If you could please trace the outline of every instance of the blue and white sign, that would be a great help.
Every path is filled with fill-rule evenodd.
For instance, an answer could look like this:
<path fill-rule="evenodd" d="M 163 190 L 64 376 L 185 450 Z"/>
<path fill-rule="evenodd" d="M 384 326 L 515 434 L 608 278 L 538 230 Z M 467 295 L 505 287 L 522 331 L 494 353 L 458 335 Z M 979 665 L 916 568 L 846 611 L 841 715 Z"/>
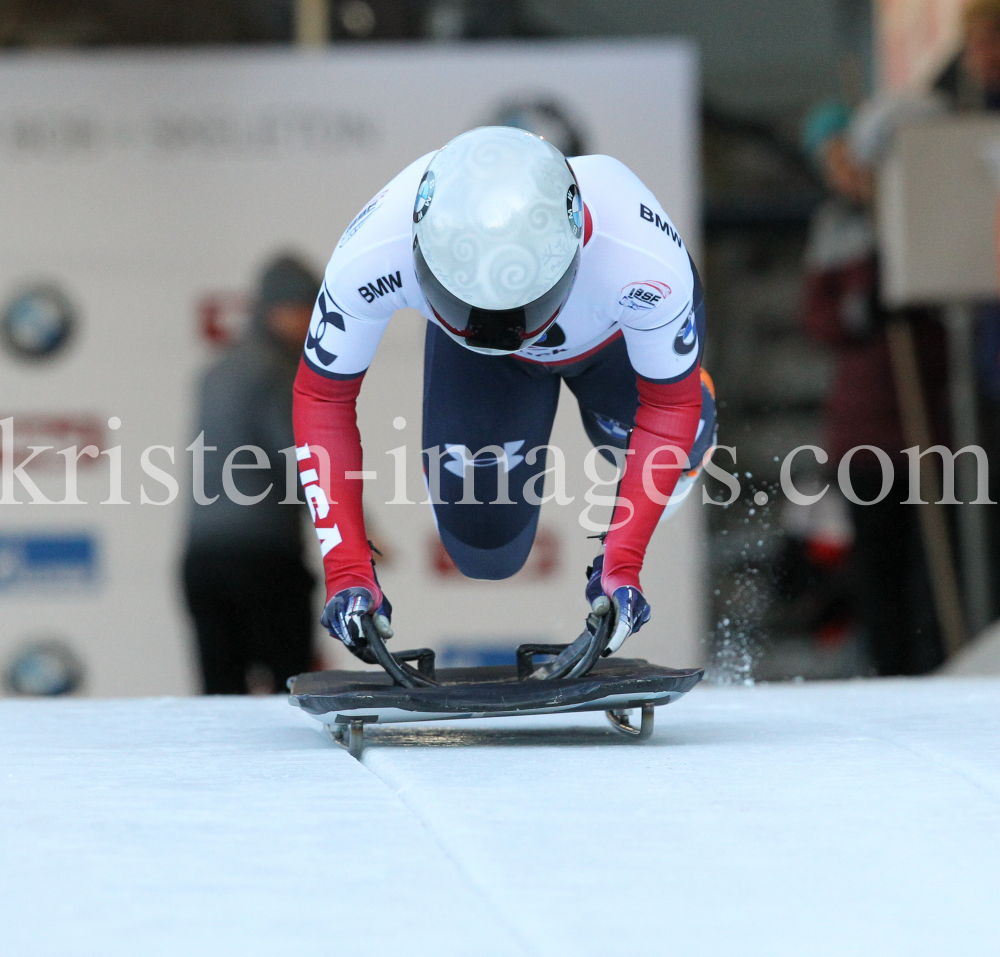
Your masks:
<path fill-rule="evenodd" d="M 84 534 L 38 533 L 18 535 L 0 535 L 0 594 L 39 589 L 63 591 L 67 589 L 92 586 L 97 577 L 97 546 L 93 536 Z"/>

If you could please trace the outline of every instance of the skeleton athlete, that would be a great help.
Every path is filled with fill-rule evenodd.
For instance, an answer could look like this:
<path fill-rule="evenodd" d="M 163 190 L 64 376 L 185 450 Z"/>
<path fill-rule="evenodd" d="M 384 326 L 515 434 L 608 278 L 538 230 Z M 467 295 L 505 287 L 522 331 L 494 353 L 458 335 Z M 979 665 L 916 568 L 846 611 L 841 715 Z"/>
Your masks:
<path fill-rule="evenodd" d="M 540 505 L 525 497 L 525 483 L 545 469 L 545 455 L 524 454 L 548 442 L 562 379 L 577 398 L 586 433 L 607 458 L 626 462 L 604 548 L 588 571 L 587 600 L 610 602 L 615 616 L 610 652 L 650 618 L 639 580 L 646 548 L 667 502 L 691 486 L 714 437 L 715 409 L 710 382 L 699 370 L 705 335 L 703 288 L 682 240 L 653 194 L 620 161 L 600 155 L 565 158 L 548 141 L 519 129 L 487 126 L 466 133 L 408 166 L 366 205 L 342 235 L 326 269 L 296 380 L 294 422 L 300 473 L 323 551 L 328 599 L 322 623 L 354 652 L 364 656 L 363 616 L 372 615 L 381 635 L 389 637 L 391 608 L 377 581 L 363 519 L 361 486 L 362 452 L 355 402 L 385 329 L 397 309 L 416 308 L 427 320 L 424 362 L 423 448 L 447 451 L 445 468 L 425 460 L 439 536 L 460 572 L 475 579 L 505 579 L 522 568 L 535 538 Z M 329 454 L 329 488 L 320 487 L 317 446 Z M 470 467 L 476 504 L 460 503 Z M 506 480 L 510 504 L 495 504 L 502 475 Z"/>

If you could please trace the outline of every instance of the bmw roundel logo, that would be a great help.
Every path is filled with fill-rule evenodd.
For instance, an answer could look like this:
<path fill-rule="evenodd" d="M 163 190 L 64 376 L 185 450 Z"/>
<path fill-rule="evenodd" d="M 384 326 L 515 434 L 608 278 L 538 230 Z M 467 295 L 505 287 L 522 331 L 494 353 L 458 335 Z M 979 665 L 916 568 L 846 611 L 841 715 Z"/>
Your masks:
<path fill-rule="evenodd" d="M 432 201 L 434 192 L 435 182 L 435 178 L 433 172 L 429 170 L 424 174 L 420 184 L 416 198 L 414 209 L 413 218 L 414 223 L 419 223 L 426 213 Z"/>
<path fill-rule="evenodd" d="M 3 684 L 8 692 L 22 696 L 55 696 L 71 694 L 79 689 L 84 679 L 84 665 L 78 656 L 66 642 L 59 639 L 44 639 L 31 642 L 19 651 L 8 665 L 3 676 Z"/>
<path fill-rule="evenodd" d="M 56 287 L 50 284 L 40 284 L 23 290 L 8 303 L 0 316 L 0 337 L 8 351 L 21 358 L 31 360 L 50 358 L 63 350 L 73 335 L 76 323 L 74 310 L 66 296 Z"/>
<path fill-rule="evenodd" d="M 697 345 L 697 329 L 693 318 L 690 314 L 675 338 L 673 348 L 678 355 L 685 356 L 691 353 Z"/>
<path fill-rule="evenodd" d="M 582 201 L 577 184 L 571 184 L 567 192 L 567 211 L 571 227 L 575 236 L 579 239 L 583 226 L 583 208 Z"/>

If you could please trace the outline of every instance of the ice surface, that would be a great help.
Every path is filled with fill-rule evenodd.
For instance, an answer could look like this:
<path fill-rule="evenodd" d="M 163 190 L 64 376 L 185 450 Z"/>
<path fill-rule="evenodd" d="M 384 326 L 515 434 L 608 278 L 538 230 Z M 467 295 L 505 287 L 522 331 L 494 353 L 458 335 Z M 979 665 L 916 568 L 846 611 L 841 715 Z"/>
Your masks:
<path fill-rule="evenodd" d="M 319 724 L 278 699 L 0 702 L 0 952 L 18 955 L 321 954 L 332 957 L 683 954 L 693 957 L 885 957 L 998 952 L 993 909 L 1000 880 L 1000 679 L 938 679 L 699 689 L 657 713 L 657 731 L 645 746 L 615 736 L 599 714 L 396 726 L 370 730 L 363 765 L 326 741 Z"/>
<path fill-rule="evenodd" d="M 468 940 L 479 939 L 476 953 L 500 956 L 530 953 L 398 797 L 372 774 L 320 734 L 316 724 L 280 699 L 179 699 L 114 702 L 0 703 L 0 953 L 14 957 L 153 955 L 223 957 L 290 954 L 367 957 L 432 953 L 466 955 Z"/>

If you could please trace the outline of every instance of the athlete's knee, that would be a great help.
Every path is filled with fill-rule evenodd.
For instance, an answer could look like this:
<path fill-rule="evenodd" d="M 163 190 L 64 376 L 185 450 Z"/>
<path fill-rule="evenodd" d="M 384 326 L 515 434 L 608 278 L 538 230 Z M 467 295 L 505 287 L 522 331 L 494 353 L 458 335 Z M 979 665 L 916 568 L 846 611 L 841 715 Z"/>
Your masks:
<path fill-rule="evenodd" d="M 524 566 L 534 540 L 537 522 L 532 522 L 512 540 L 504 544 L 484 546 L 480 543 L 467 541 L 442 526 L 438 528 L 441 540 L 449 556 L 463 575 L 468 578 L 484 580 L 502 580 L 512 577 Z"/>
<path fill-rule="evenodd" d="M 507 548 L 493 549 L 478 549 L 468 546 L 448 550 L 450 556 L 461 573 L 468 578 L 480 580 L 505 580 L 519 572 L 525 563 L 527 555 L 513 554 Z"/>

